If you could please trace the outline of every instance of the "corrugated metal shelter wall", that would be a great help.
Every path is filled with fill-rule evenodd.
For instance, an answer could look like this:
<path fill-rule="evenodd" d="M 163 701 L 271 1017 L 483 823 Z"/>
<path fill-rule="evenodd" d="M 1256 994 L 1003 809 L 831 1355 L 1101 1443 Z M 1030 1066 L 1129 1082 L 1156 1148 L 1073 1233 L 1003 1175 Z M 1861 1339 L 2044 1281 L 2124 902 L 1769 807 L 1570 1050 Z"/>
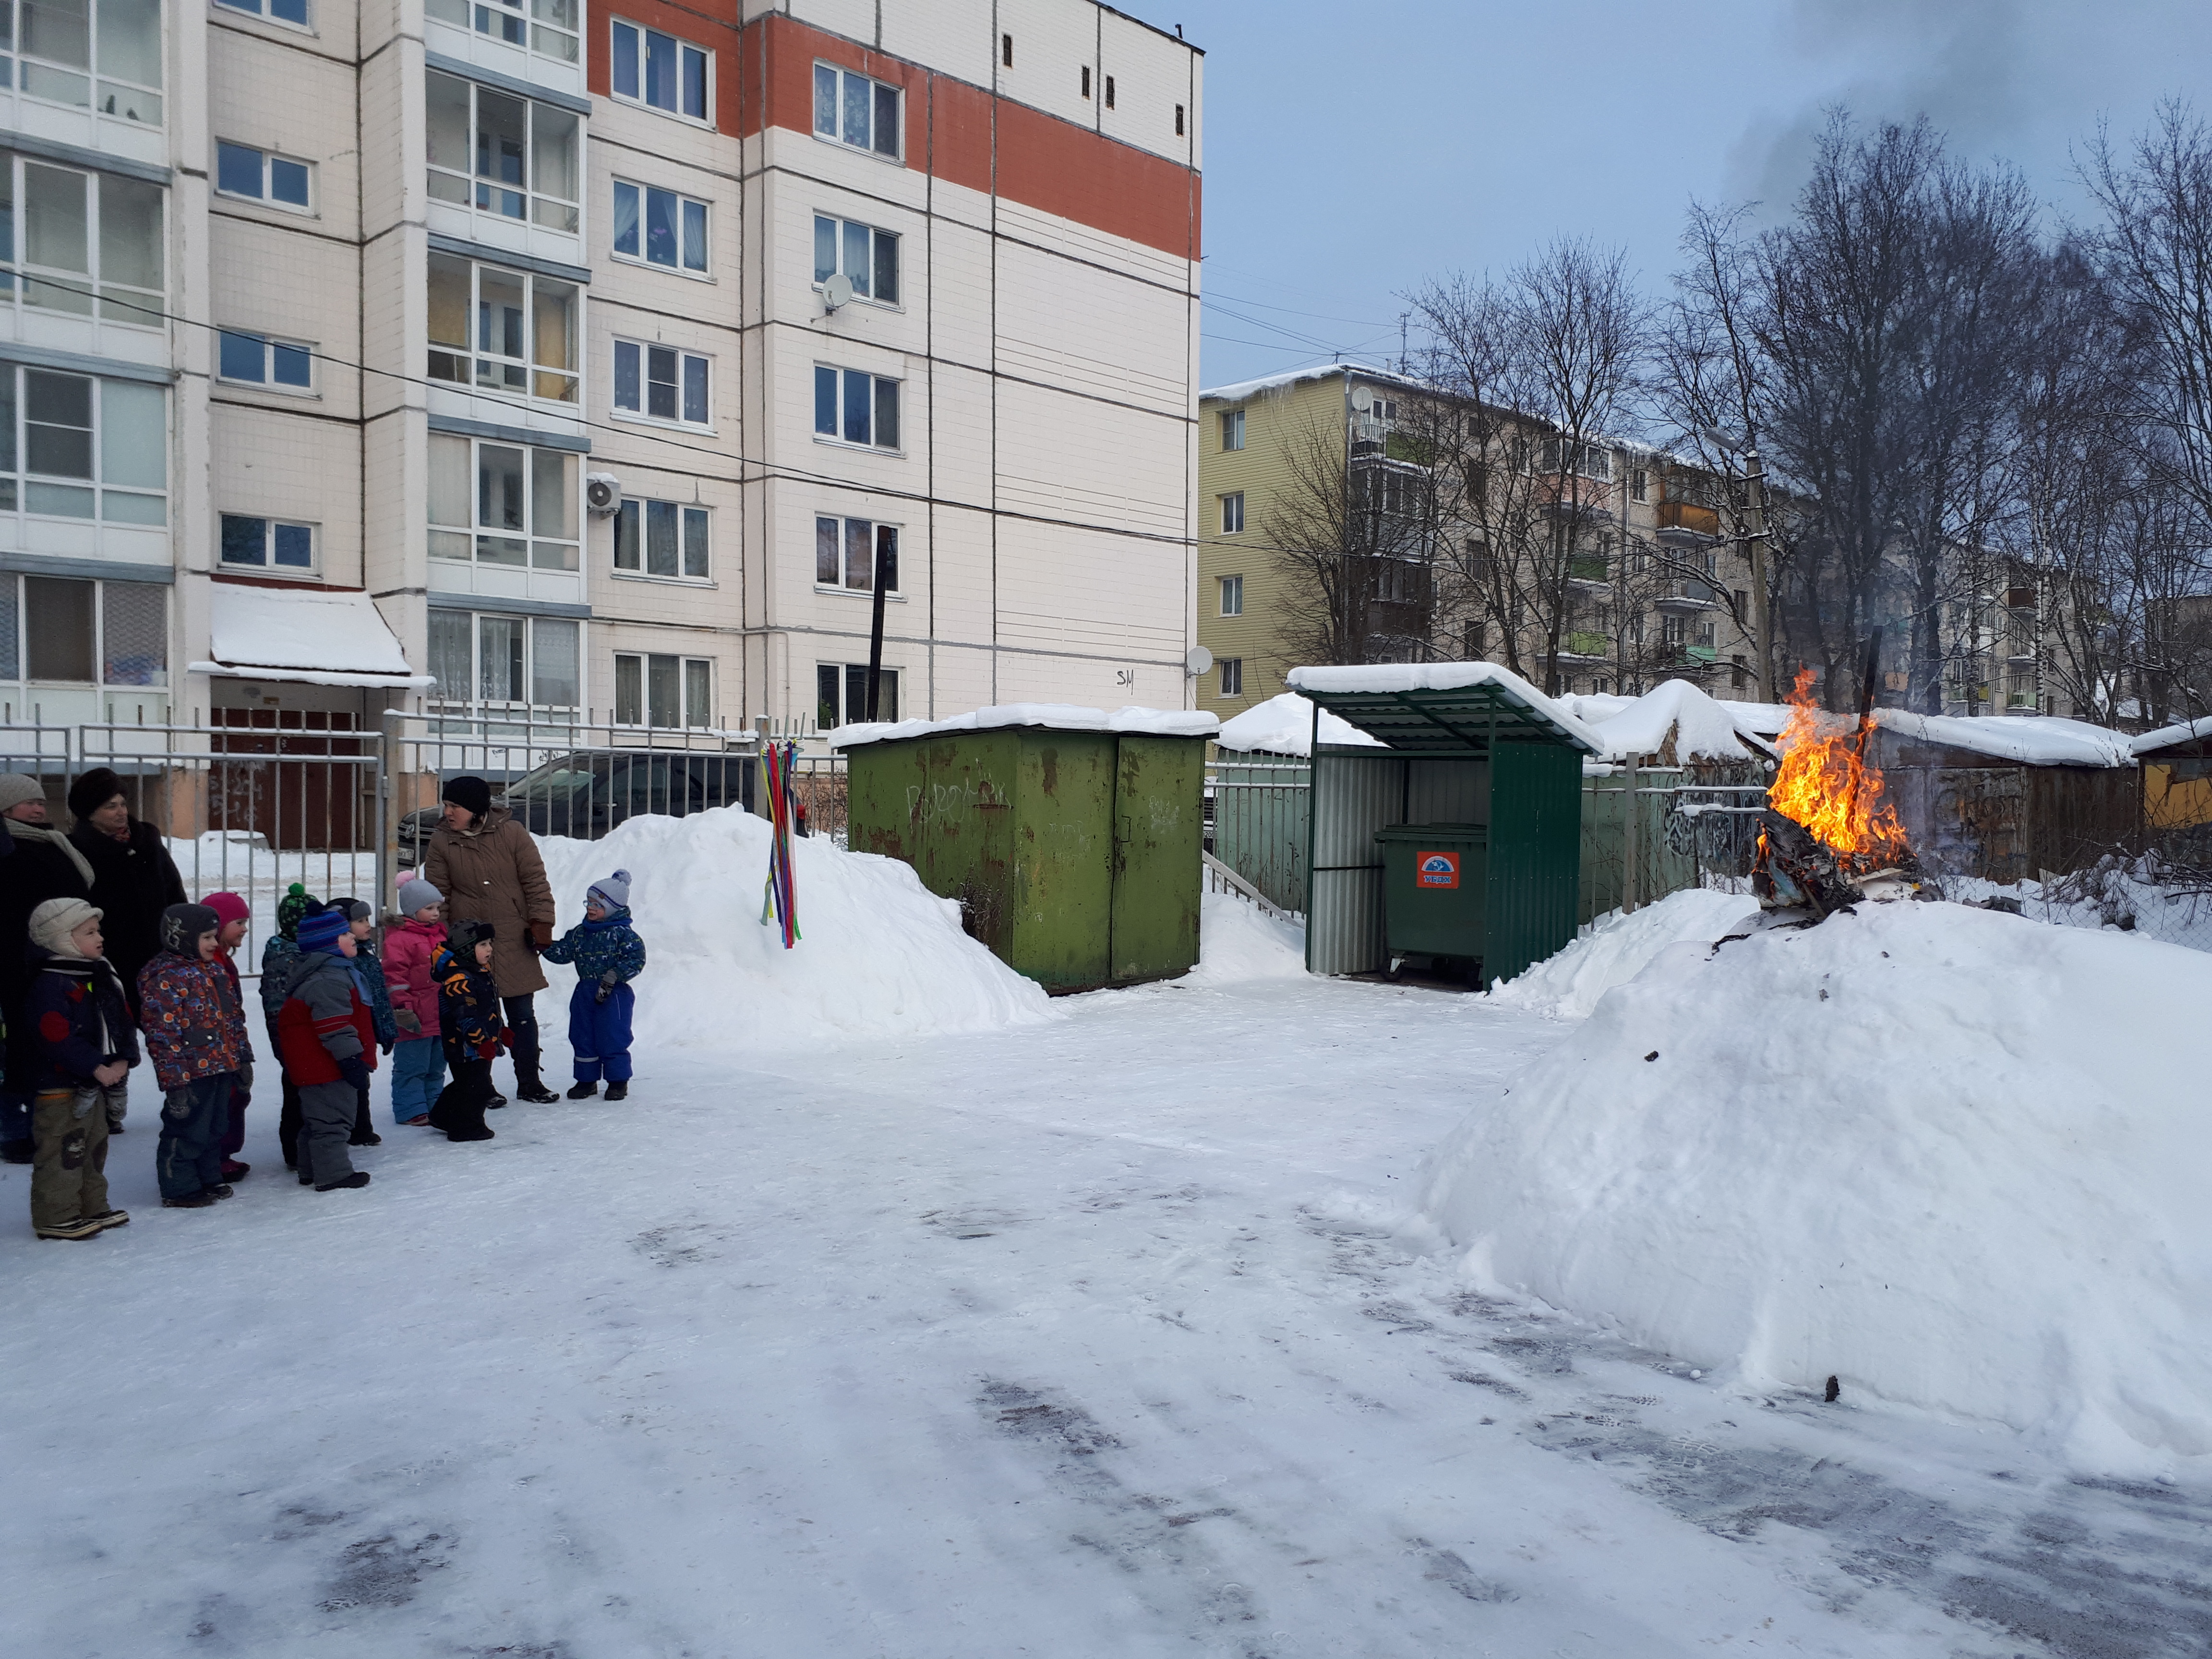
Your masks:
<path fill-rule="evenodd" d="M 1410 823 L 1488 823 L 1490 820 L 1490 768 L 1485 758 L 1408 758 L 1403 815 L 1397 821 Z"/>
<path fill-rule="evenodd" d="M 1492 819 L 1489 846 L 1486 937 L 1482 973 L 1486 986 L 1516 975 L 1571 942 L 1576 934 L 1583 799 L 1580 753 L 1562 744 L 1502 741 L 1492 754 Z"/>
<path fill-rule="evenodd" d="M 1383 827 L 1399 821 L 1407 793 L 1406 761 L 1384 750 L 1335 754 L 1323 747 L 1314 757 L 1311 813 L 1312 842 L 1307 923 L 1308 970 L 1325 975 L 1370 971 L 1386 965 L 1383 866 L 1374 836 Z"/>

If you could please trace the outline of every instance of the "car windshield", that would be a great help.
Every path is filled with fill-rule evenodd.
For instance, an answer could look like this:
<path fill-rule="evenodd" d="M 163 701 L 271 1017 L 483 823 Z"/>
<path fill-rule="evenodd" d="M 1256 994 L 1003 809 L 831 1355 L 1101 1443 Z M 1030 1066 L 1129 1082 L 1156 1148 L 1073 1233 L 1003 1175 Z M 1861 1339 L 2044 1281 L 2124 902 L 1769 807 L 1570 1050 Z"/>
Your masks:
<path fill-rule="evenodd" d="M 589 787 L 592 779 L 589 769 L 578 766 L 573 760 L 549 763 L 507 789 L 507 798 L 509 801 L 555 799 Z"/>

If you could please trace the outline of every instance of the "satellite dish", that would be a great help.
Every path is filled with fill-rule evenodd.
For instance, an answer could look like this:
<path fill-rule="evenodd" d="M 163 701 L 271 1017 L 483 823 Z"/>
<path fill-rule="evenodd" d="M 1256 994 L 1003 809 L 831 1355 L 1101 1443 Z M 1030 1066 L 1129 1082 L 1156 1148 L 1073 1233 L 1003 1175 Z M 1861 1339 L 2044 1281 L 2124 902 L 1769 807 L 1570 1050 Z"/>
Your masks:
<path fill-rule="evenodd" d="M 1351 405 L 1355 411 L 1364 414 L 1369 412 L 1373 408 L 1374 398 L 1371 390 L 1364 386 L 1354 386 L 1351 393 Z"/>
<path fill-rule="evenodd" d="M 841 308 L 853 299 L 854 289 L 848 276 L 840 273 L 830 276 L 823 285 L 823 296 L 826 312 L 833 313 Z"/>
<path fill-rule="evenodd" d="M 1188 675 L 1194 678 L 1203 676 L 1212 669 L 1215 659 L 1209 648 L 1198 645 L 1191 649 L 1186 658 L 1186 669 Z"/>

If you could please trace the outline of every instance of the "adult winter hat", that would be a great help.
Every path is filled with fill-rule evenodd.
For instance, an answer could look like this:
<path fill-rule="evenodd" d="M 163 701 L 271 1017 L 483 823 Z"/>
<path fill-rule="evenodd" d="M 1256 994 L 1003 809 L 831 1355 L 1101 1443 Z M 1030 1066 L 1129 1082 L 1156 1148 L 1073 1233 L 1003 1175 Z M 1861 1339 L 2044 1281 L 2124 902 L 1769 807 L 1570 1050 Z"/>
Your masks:
<path fill-rule="evenodd" d="M 320 908 L 320 902 L 309 894 L 301 884 L 295 883 L 289 885 L 284 897 L 278 902 L 276 917 L 279 932 L 284 937 L 296 939 L 298 925 L 304 917 Z"/>
<path fill-rule="evenodd" d="M 33 942 L 52 954 L 74 957 L 76 953 L 69 936 L 87 921 L 100 919 L 105 913 L 81 899 L 65 897 L 47 900 L 36 906 L 28 917 L 28 934 Z"/>
<path fill-rule="evenodd" d="M 441 799 L 458 805 L 478 818 L 489 812 L 490 806 L 490 786 L 482 777 L 465 775 L 450 780 L 441 791 Z"/>
<path fill-rule="evenodd" d="M 423 908 L 441 903 L 445 896 L 428 881 L 418 877 L 403 883 L 398 889 L 398 908 L 402 914 L 410 916 Z"/>
<path fill-rule="evenodd" d="M 208 905 L 185 903 L 167 906 L 160 916 L 159 931 L 163 948 L 182 956 L 195 957 L 198 954 L 198 940 L 203 934 L 217 932 L 222 925 L 216 912 Z"/>
<path fill-rule="evenodd" d="M 84 818 L 117 796 L 127 794 L 127 787 L 123 779 L 110 768 L 94 768 L 81 775 L 70 785 L 66 799 L 70 811 L 76 818 Z"/>
<path fill-rule="evenodd" d="M 246 921 L 250 920 L 250 908 L 246 901 L 239 894 L 225 890 L 207 895 L 199 902 L 217 916 L 219 923 L 226 926 L 234 921 Z"/>
<path fill-rule="evenodd" d="M 334 951 L 337 939 L 349 933 L 349 920 L 336 909 L 325 908 L 303 917 L 298 924 L 297 941 L 302 951 Z"/>
<path fill-rule="evenodd" d="M 602 899 L 609 908 L 623 908 L 627 907 L 631 880 L 630 872 L 617 868 L 611 876 L 592 884 L 586 890 L 586 902 L 595 896 Z"/>
<path fill-rule="evenodd" d="M 45 792 L 39 780 L 25 775 L 9 773 L 0 775 L 0 812 L 4 812 L 16 805 L 43 799 Z"/>

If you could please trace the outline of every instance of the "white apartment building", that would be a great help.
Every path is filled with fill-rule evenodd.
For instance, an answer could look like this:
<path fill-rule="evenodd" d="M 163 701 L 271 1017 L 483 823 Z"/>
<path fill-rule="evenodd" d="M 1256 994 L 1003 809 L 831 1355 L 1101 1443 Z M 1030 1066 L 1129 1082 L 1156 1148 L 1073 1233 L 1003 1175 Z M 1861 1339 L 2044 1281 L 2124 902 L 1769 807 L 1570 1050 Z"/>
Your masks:
<path fill-rule="evenodd" d="M 743 0 L 707 15 L 655 0 L 25 0 L 0 76 L 0 720 L 375 724 L 387 707 L 575 711 L 595 723 L 809 728 L 857 717 L 876 581 L 885 580 L 887 696 L 902 716 L 1024 700 L 1185 706 L 1194 623 L 1201 55 L 1176 38 L 1088 0 Z"/>

